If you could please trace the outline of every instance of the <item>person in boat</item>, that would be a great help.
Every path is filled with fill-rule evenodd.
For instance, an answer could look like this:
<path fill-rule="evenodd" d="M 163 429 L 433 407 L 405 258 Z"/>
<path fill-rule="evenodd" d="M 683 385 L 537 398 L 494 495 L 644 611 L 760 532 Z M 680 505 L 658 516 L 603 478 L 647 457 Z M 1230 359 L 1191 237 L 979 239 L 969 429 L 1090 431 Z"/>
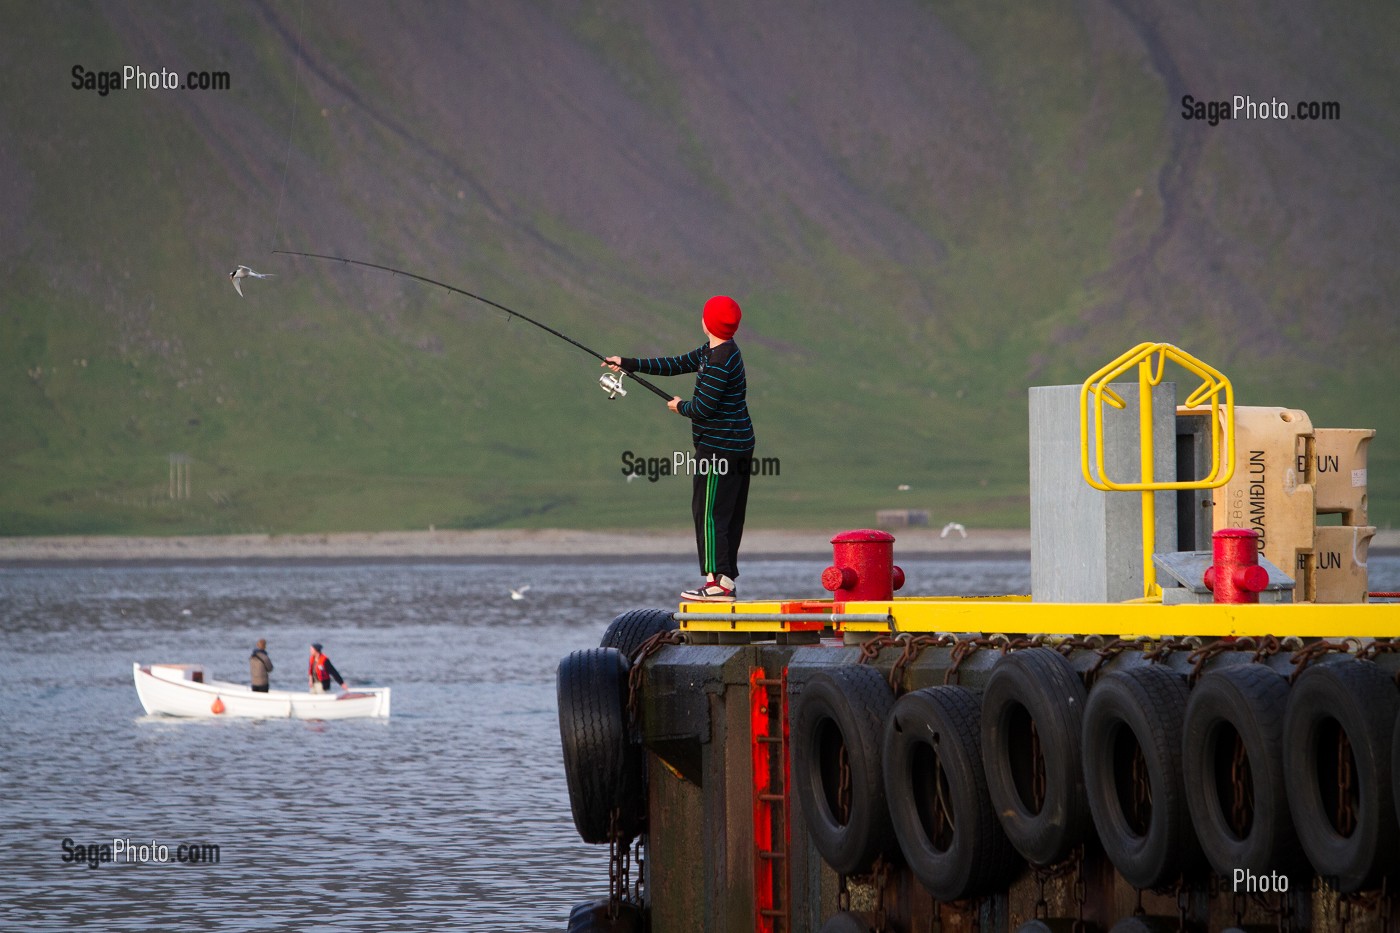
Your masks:
<path fill-rule="evenodd" d="M 701 321 L 706 343 L 684 355 L 654 358 L 605 357 L 603 365 L 615 370 L 663 376 L 697 373 L 693 398 L 687 401 L 675 396 L 668 403 L 669 409 L 691 420 L 695 456 L 688 466 L 692 474 L 692 511 L 703 584 L 680 595 L 684 601 L 731 602 L 736 598 L 737 560 L 744 525 L 756 436 L 746 403 L 746 374 L 740 350 L 734 339 L 743 314 L 736 300 L 726 296 L 714 296 L 705 303 Z"/>
<path fill-rule="evenodd" d="M 266 649 L 266 639 L 259 639 L 249 658 L 251 687 L 253 692 L 269 692 L 269 674 L 274 668 Z"/>
<path fill-rule="evenodd" d="M 345 682 L 328 657 L 323 651 L 323 646 L 319 643 L 312 643 L 308 672 L 310 683 L 310 691 L 314 693 L 329 692 L 332 678 L 340 687 L 345 688 Z"/>

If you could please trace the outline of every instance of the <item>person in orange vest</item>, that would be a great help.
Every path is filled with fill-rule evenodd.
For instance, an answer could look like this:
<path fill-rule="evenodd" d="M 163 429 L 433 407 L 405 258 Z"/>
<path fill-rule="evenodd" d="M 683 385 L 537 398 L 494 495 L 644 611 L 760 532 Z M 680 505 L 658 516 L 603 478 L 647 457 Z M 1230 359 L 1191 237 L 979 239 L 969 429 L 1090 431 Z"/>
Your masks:
<path fill-rule="evenodd" d="M 345 682 L 328 657 L 323 651 L 321 643 L 312 643 L 308 671 L 310 683 L 310 691 L 314 693 L 329 692 L 332 677 L 340 687 L 345 688 Z"/>

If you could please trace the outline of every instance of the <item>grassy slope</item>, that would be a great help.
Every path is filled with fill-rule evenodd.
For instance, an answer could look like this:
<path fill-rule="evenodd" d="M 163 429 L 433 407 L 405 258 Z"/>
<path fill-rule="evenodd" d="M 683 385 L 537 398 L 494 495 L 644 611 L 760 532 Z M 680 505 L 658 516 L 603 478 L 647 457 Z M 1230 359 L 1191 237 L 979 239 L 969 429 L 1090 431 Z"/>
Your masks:
<path fill-rule="evenodd" d="M 1130 263 L 1169 213 L 1157 176 L 1172 157 L 1176 112 L 1163 104 L 1163 80 L 1121 20 L 1081 20 L 1068 6 L 1012 16 L 972 2 L 930 5 L 892 28 L 928 31 L 933 62 L 894 58 L 891 68 L 931 67 L 944 90 L 901 105 L 887 86 L 871 92 L 885 111 L 827 113 L 850 74 L 744 75 L 744 105 L 711 91 L 739 128 L 751 105 L 773 137 L 720 139 L 693 97 L 711 81 L 669 43 L 678 27 L 656 11 L 626 15 L 573 5 L 546 22 L 484 24 L 531 40 L 493 64 L 437 43 L 407 16 L 399 43 L 422 50 L 429 81 L 379 55 L 364 22 L 237 7 L 110 14 L 75 5 L 38 19 L 1 7 L 11 51 L 45 63 L 16 70 L 16 92 L 0 102 L 7 125 L 29 128 L 4 156 L 24 227 L 5 236 L 0 334 L 0 532 L 286 532 L 425 527 L 682 525 L 689 491 L 679 480 L 623 482 L 620 452 L 662 455 L 687 444 L 688 431 L 641 392 L 609 405 L 591 384 L 597 367 L 573 349 L 456 297 L 365 272 L 265 256 L 268 242 L 400 265 L 480 292 L 548 320 L 606 352 L 676 351 L 698 341 L 690 311 L 716 282 L 743 282 L 744 346 L 764 453 L 782 458 L 782 477 L 757 480 L 751 522 L 827 528 L 866 523 L 878 507 L 915 506 L 972 524 L 1025 524 L 1025 386 L 1077 380 L 1140 338 L 1169 338 L 1228 369 L 1246 402 L 1306 407 L 1319 425 L 1381 427 L 1372 457 L 1373 521 L 1400 515 L 1398 417 L 1388 402 L 1392 352 L 1356 339 L 1356 330 L 1395 336 L 1383 306 L 1398 289 L 1371 264 L 1331 269 L 1343 314 L 1314 329 L 1317 270 L 1297 275 L 1296 255 L 1329 255 L 1330 228 L 1309 204 L 1257 204 L 1250 137 L 1209 137 L 1192 190 L 1197 202 L 1159 252 Z M 78 94 L 54 79 L 52 62 L 118 63 L 134 59 L 192 68 L 228 61 L 238 84 L 225 99 Z M 628 230 L 589 216 L 628 196 L 610 187 L 611 172 L 676 214 L 755 234 L 740 247 L 699 239 L 681 223 L 629 241 Z M 552 92 L 538 62 L 559 61 L 560 81 L 595 81 L 616 96 L 594 107 L 628 145 L 615 153 L 537 102 Z M 1266 295 L 1282 341 L 1253 357 L 1225 323 L 1203 319 L 1196 307 L 1224 279 L 1238 308 Z M 500 125 L 444 90 L 466 69 L 497 108 L 516 115 Z M 791 190 L 744 175 L 744 150 L 791 159 Z M 168 453 L 194 457 L 194 498 L 166 498 Z M 239 260 L 280 274 L 235 296 L 222 275 Z M 748 41 L 806 43 L 832 57 L 818 28 L 794 36 L 757 22 Z M 1309 171 L 1307 147 L 1273 155 L 1271 185 Z M 1224 250 L 1235 265 L 1215 279 L 1198 273 L 1202 255 Z M 1328 75 L 1337 95 L 1366 88 L 1366 70 Z M 1363 150 L 1357 171 L 1394 184 L 1393 169 Z M 558 190 L 518 181 L 564 170 L 579 180 Z M 1394 134 L 1393 102 L 1381 98 L 1371 133 Z M 491 145 L 557 117 L 547 137 Z M 297 37 L 309 58 L 298 68 L 278 27 Z M 553 137 L 568 140 L 567 161 L 546 157 Z M 1199 243 L 1242 216 L 1221 242 Z M 953 132 L 920 115 L 924 102 Z M 288 147 L 289 105 L 300 110 Z"/>

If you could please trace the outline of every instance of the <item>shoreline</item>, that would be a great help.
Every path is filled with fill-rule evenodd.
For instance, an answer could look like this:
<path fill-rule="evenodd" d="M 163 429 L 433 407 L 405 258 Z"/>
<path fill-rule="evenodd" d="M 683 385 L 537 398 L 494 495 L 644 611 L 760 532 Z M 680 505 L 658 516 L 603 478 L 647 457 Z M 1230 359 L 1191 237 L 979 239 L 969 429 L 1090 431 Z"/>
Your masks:
<path fill-rule="evenodd" d="M 691 559 L 695 546 L 693 531 L 590 531 L 563 529 L 327 533 L 323 534 L 147 537 L 133 536 L 55 536 L 0 538 L 0 566 L 21 567 L 83 563 L 244 562 L 314 561 L 331 562 L 364 561 L 563 559 L 592 560 Z M 941 538 L 938 529 L 895 529 L 896 556 L 1029 556 L 1030 531 L 1009 529 L 972 529 L 965 537 Z M 829 558 L 832 532 L 755 529 L 745 532 L 742 552 L 747 559 Z"/>
<path fill-rule="evenodd" d="M 17 568 L 87 564 L 180 563 L 262 564 L 284 562 L 345 563 L 375 561 L 410 562 L 418 561 L 491 562 L 530 560 L 581 561 L 621 561 L 691 559 L 695 551 L 691 530 L 595 531 L 565 529 L 363 532 L 278 535 L 193 536 L 74 536 L 0 537 L 0 567 Z M 941 537 L 939 530 L 923 528 L 894 529 L 896 559 L 919 557 L 959 559 L 1029 559 L 1032 538 L 1028 529 L 971 529 L 965 537 Z M 806 558 L 829 560 L 831 532 L 755 529 L 745 532 L 743 554 L 747 560 Z M 1379 530 L 1371 543 L 1370 554 L 1400 554 L 1400 530 Z"/>

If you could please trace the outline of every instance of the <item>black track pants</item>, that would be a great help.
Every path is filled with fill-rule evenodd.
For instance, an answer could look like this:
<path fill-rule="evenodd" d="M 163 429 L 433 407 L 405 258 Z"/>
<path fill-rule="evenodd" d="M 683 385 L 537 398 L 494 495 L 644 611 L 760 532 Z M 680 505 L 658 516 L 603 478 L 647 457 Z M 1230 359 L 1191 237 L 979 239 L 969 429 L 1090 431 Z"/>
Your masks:
<path fill-rule="evenodd" d="M 698 555 L 702 574 L 726 575 L 736 580 L 738 576 L 737 559 L 743 531 L 751 474 L 751 456 L 703 457 L 697 453 L 696 462 L 715 468 L 695 472 L 693 479 L 692 511 L 695 523 Z"/>

